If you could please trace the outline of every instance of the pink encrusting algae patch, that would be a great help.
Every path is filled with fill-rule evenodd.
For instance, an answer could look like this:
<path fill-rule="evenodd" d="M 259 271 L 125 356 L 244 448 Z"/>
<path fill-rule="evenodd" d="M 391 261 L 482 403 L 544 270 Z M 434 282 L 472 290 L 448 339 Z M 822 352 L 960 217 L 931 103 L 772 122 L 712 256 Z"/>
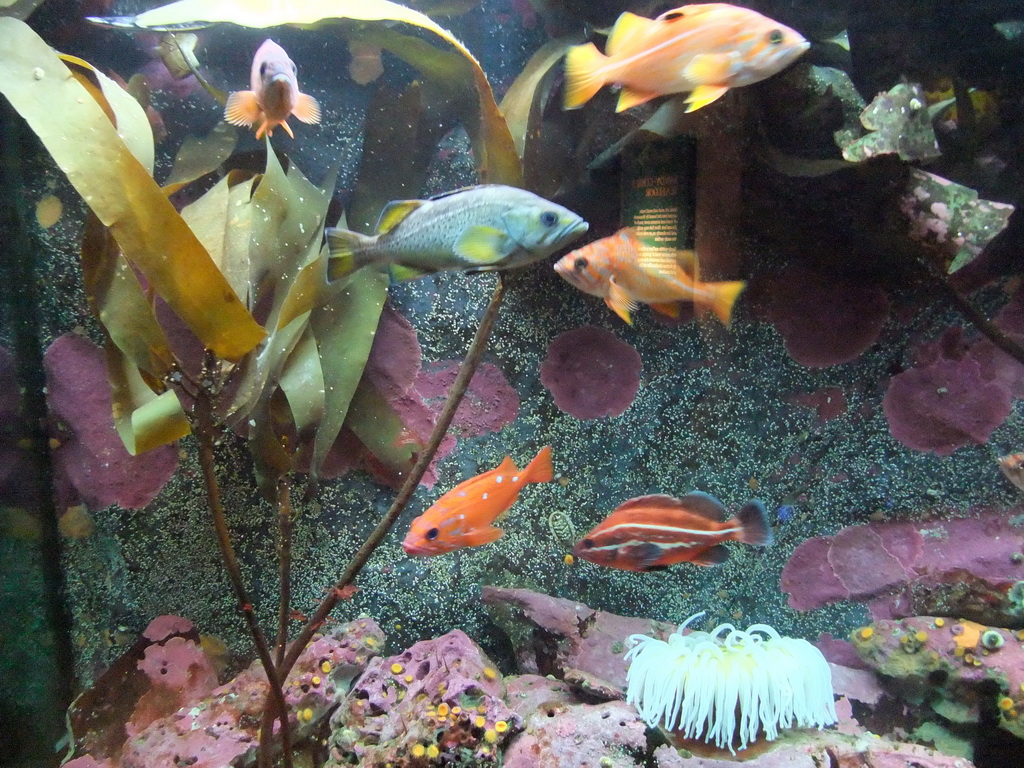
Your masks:
<path fill-rule="evenodd" d="M 559 334 L 550 344 L 540 370 L 541 382 L 551 393 L 557 406 L 565 412 L 580 419 L 593 419 L 608 416 L 619 416 L 631 405 L 639 389 L 642 361 L 636 349 L 607 330 L 589 325 Z"/>

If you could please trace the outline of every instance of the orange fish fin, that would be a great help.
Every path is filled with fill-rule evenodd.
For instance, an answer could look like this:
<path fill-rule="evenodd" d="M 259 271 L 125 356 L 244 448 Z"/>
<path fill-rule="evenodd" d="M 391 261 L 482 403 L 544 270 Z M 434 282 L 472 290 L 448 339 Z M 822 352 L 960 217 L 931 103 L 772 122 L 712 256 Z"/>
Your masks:
<path fill-rule="evenodd" d="M 605 77 L 599 70 L 607 59 L 592 42 L 587 44 L 570 48 L 565 57 L 566 82 L 563 103 L 565 109 L 576 109 L 588 102 L 605 84 Z"/>
<path fill-rule="evenodd" d="M 605 299 L 607 305 L 622 319 L 628 324 L 632 325 L 631 311 L 635 309 L 637 305 L 631 295 L 612 278 L 609 282 L 609 288 L 607 297 Z"/>
<path fill-rule="evenodd" d="M 553 480 L 554 474 L 552 459 L 552 451 L 550 446 L 544 446 L 522 472 L 522 480 L 527 483 L 547 482 Z"/>
<path fill-rule="evenodd" d="M 741 530 L 736 539 L 741 542 L 755 546 L 770 546 L 774 540 L 773 533 L 768 521 L 766 509 L 759 500 L 750 500 L 736 513 L 735 520 L 739 525 Z"/>
<path fill-rule="evenodd" d="M 268 120 L 264 120 L 261 125 L 257 129 L 255 135 L 257 140 L 262 139 L 265 133 L 268 136 L 272 136 L 272 127 Z"/>
<path fill-rule="evenodd" d="M 710 521 L 721 522 L 726 520 L 727 512 L 721 501 L 712 495 L 701 491 L 691 491 L 676 501 L 679 506 Z"/>
<path fill-rule="evenodd" d="M 285 120 L 279 123 L 293 140 L 295 138 L 294 134 L 292 130 Z"/>
<path fill-rule="evenodd" d="M 615 112 L 619 113 L 631 108 L 647 102 L 659 96 L 658 93 L 639 91 L 626 86 L 621 89 Z"/>
<path fill-rule="evenodd" d="M 645 29 L 652 24 L 652 20 L 637 15 L 629 12 L 624 12 L 618 17 L 609 34 L 605 46 L 605 52 L 607 56 L 613 56 L 620 51 L 625 43 L 638 32 Z"/>
<path fill-rule="evenodd" d="M 687 106 L 686 113 L 695 111 L 715 101 L 725 94 L 728 90 L 728 86 L 718 86 L 700 85 L 690 93 L 686 100 Z"/>
<path fill-rule="evenodd" d="M 321 107 L 316 99 L 304 93 L 299 93 L 298 98 L 292 113 L 300 121 L 307 124 L 316 124 L 320 122 L 321 118 Z"/>
<path fill-rule="evenodd" d="M 679 302 L 671 302 L 667 303 L 653 303 L 649 305 L 652 309 L 652 310 L 670 318 L 677 319 L 681 316 L 681 307 Z"/>
<path fill-rule="evenodd" d="M 676 252 L 676 263 L 683 272 L 695 281 L 699 280 L 699 261 L 696 252 L 691 249 L 681 249 Z"/>
<path fill-rule="evenodd" d="M 224 119 L 231 124 L 241 126 L 252 126 L 262 117 L 262 111 L 256 94 L 251 91 L 230 92 L 225 106 Z"/>
<path fill-rule="evenodd" d="M 728 548 L 720 544 L 710 548 L 695 558 L 691 561 L 695 564 L 703 566 L 717 566 L 726 562 L 729 558 L 730 554 Z"/>
<path fill-rule="evenodd" d="M 683 69 L 682 74 L 686 80 L 699 86 L 708 86 L 725 89 L 724 83 L 728 82 L 733 69 L 733 65 L 737 62 L 738 54 L 718 53 L 705 53 L 695 55 Z"/>
<path fill-rule="evenodd" d="M 490 543 L 502 537 L 504 533 L 504 530 L 494 527 L 489 527 L 467 534 L 461 537 L 463 546 L 478 546 Z"/>
<path fill-rule="evenodd" d="M 711 292 L 712 297 L 707 307 L 728 328 L 731 323 L 731 316 L 734 304 L 739 295 L 744 289 L 746 285 L 746 281 L 723 281 L 725 282 L 706 283 L 702 284 L 704 289 Z"/>
<path fill-rule="evenodd" d="M 519 474 L 518 468 L 510 456 L 506 456 L 498 467 L 493 472 L 497 475 L 506 476 Z"/>

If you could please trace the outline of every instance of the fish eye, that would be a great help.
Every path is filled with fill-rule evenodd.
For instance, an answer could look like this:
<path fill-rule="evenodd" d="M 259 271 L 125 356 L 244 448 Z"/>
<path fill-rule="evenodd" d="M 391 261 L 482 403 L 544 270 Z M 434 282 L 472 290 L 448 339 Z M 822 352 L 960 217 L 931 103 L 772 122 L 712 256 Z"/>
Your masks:
<path fill-rule="evenodd" d="M 580 543 L 583 547 L 588 549 L 594 547 L 594 540 L 587 538 Z"/>
<path fill-rule="evenodd" d="M 427 540 L 433 541 L 438 537 L 439 533 L 439 529 L 435 527 L 427 530 L 426 536 Z"/>
<path fill-rule="evenodd" d="M 783 32 L 779 29 L 775 29 L 768 33 L 768 40 L 770 44 L 774 45 L 778 45 L 782 43 L 784 38 Z"/>
<path fill-rule="evenodd" d="M 265 62 L 261 64 L 260 69 L 260 73 L 261 77 L 265 75 L 267 67 L 267 62 L 266 64 Z"/>
<path fill-rule="evenodd" d="M 540 215 L 540 220 L 543 225 L 547 227 L 554 226 L 558 220 L 558 215 L 552 211 L 545 211 Z"/>
<path fill-rule="evenodd" d="M 574 268 L 577 270 L 581 270 L 586 269 L 588 265 L 588 261 L 586 257 L 581 256 L 577 257 L 574 263 Z"/>

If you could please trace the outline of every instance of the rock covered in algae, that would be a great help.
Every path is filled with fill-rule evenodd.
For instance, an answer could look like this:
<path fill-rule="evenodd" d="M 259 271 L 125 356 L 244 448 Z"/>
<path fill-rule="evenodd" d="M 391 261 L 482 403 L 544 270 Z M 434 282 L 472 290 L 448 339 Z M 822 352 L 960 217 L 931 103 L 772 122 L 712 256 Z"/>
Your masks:
<path fill-rule="evenodd" d="M 861 114 L 861 124 L 871 132 L 843 147 L 843 158 L 849 161 L 861 161 L 883 154 L 896 153 L 902 159 L 908 161 L 919 161 L 938 157 L 940 153 L 927 106 L 927 102 L 922 86 L 914 83 L 902 83 L 885 92 L 878 94 Z"/>
<path fill-rule="evenodd" d="M 434 765 L 474 766 L 500 763 L 499 749 L 509 736 L 522 728 L 522 719 L 504 702 L 505 684 L 495 665 L 463 631 L 455 630 L 434 639 L 421 641 L 396 656 L 374 659 L 331 718 L 331 756 L 326 766 L 337 767 L 356 764 L 368 768 Z"/>
<path fill-rule="evenodd" d="M 950 721 L 961 723 L 979 722 L 983 710 L 997 711 L 999 725 L 1020 739 L 1024 735 L 1024 632 L 986 626 L 970 621 L 960 621 L 939 617 L 919 616 L 896 621 L 884 620 L 859 628 L 852 633 L 851 641 L 863 660 L 881 674 L 896 681 L 891 691 L 913 705 L 927 704 L 938 714 Z"/>

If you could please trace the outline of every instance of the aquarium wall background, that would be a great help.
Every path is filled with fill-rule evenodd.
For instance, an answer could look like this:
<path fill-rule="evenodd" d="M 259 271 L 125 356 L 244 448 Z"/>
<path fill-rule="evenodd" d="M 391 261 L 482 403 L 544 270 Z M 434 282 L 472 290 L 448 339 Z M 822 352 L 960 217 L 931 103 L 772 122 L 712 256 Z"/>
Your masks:
<path fill-rule="evenodd" d="M 687 90 L 663 92 L 620 112 L 617 80 L 567 110 L 566 54 L 590 41 L 610 55 L 675 20 L 673 3 L 494 1 L 383 3 L 213 3 L 146 20 L 153 3 L 51 0 L 0 7 L 3 230 L 0 326 L 2 616 L 0 630 L 0 762 L 8 765 L 132 766 L 181 764 L 684 766 L 773 754 L 780 760 L 839 754 L 852 765 L 1013 766 L 1024 736 L 1024 452 L 1024 293 L 1020 292 L 1024 15 L 1018 3 L 749 2 L 771 32 L 791 27 L 811 44 L 781 70 L 688 111 Z M 685 701 L 701 700 L 678 661 L 721 681 L 795 657 L 807 676 L 807 709 L 714 741 L 713 727 L 744 715 L 742 701 L 707 715 L 666 711 L 626 679 L 632 634 L 654 637 L 629 662 L 676 681 Z M 254 53 L 270 37 L 296 66 L 296 88 L 320 104 L 318 122 L 289 118 L 267 137 L 224 121 L 227 94 L 249 90 Z M 569 280 L 578 258 L 608 259 L 617 292 L 687 284 L 687 292 L 615 306 Z M 552 204 L 585 219 L 588 230 L 536 257 L 523 256 Z M 474 228 L 473 248 L 447 245 L 515 189 L 532 191 L 542 205 L 521 230 L 516 214 Z M 530 483 L 506 511 L 484 502 L 549 446 L 554 474 Z M 738 72 L 753 49 L 713 38 L 693 69 Z M 614 249 L 622 227 L 647 227 L 656 217 L 661 259 Z M 441 552 L 437 528 L 465 519 L 501 537 Z M 431 505 L 461 483 L 500 466 L 516 465 L 446 513 Z M 643 528 L 618 541 L 600 527 L 624 503 L 639 499 Z M 431 221 L 429 206 L 385 206 L 457 191 L 457 220 Z M 689 626 L 718 656 L 685 655 L 677 625 L 703 611 Z M 331 229 L 363 234 L 365 251 L 343 258 Z M 276 696 L 256 662 L 293 670 Z M 419 220 L 425 232 L 400 259 L 394 243 Z M 452 391 L 462 395 L 448 427 L 430 439 Z M 435 533 L 414 553 L 415 520 L 426 513 Z M 513 238 L 521 248 L 501 262 L 489 247 Z M 829 661 L 833 691 L 812 706 Z M 617 26 L 624 11 L 639 17 L 634 33 Z M 602 566 L 594 541 L 617 558 Z"/>

